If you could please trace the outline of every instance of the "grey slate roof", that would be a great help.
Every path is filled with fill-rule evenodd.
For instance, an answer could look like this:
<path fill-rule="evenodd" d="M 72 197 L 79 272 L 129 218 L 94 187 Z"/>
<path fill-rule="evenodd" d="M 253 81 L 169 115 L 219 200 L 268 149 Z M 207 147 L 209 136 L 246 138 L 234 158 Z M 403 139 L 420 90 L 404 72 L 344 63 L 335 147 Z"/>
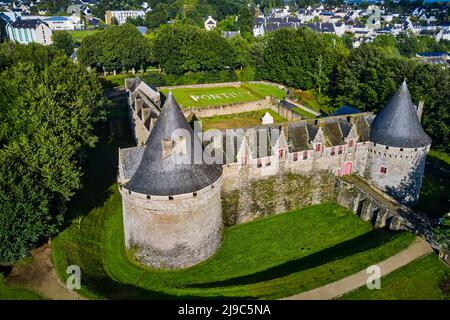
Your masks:
<path fill-rule="evenodd" d="M 120 149 L 120 159 L 122 163 L 123 173 L 123 178 L 126 179 L 130 179 L 133 175 L 135 172 L 141 161 L 144 149 L 144 146 L 138 146 L 136 147 L 127 148 L 123 149 Z"/>
<path fill-rule="evenodd" d="M 331 114 L 331 116 L 344 115 L 354 114 L 357 113 L 361 113 L 361 111 L 355 108 L 351 107 L 347 105 L 344 105 Z"/>
<path fill-rule="evenodd" d="M 32 19 L 28 20 L 18 20 L 12 23 L 12 26 L 15 28 L 34 29 L 38 27 L 39 25 L 43 23 L 40 19 Z"/>
<path fill-rule="evenodd" d="M 423 147 L 431 144 L 431 139 L 423 130 L 416 113 L 416 109 L 412 103 L 409 91 L 405 81 L 386 105 L 378 114 L 373 121 L 370 128 L 370 141 L 388 146 L 411 148 Z"/>
<path fill-rule="evenodd" d="M 201 145 L 199 138 L 195 135 L 171 93 L 169 93 L 153 129 L 150 134 L 145 146 L 141 161 L 136 171 L 128 183 L 126 183 L 125 188 L 138 193 L 150 195 L 174 195 L 194 192 L 204 188 L 218 180 L 222 173 L 222 166 L 215 164 L 209 165 L 205 163 L 203 158 L 199 164 L 194 163 L 194 152 L 190 152 L 190 163 L 175 163 L 173 154 L 163 159 L 162 154 L 162 143 L 163 139 L 167 139 L 172 140 L 172 133 L 177 129 L 186 129 L 191 138 L 191 150 L 193 150 L 194 143 Z"/>
<path fill-rule="evenodd" d="M 293 152 L 306 150 L 310 149 L 308 131 L 306 123 L 294 123 L 287 126 L 289 127 L 288 136 L 289 152 Z"/>

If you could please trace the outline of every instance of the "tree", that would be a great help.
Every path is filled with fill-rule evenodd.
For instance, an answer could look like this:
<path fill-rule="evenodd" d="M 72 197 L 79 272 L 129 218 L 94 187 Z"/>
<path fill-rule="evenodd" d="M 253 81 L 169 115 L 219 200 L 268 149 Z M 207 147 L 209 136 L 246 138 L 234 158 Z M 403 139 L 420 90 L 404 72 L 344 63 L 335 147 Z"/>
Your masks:
<path fill-rule="evenodd" d="M 216 31 L 207 31 L 201 28 L 194 26 L 179 24 L 163 26 L 157 33 L 152 43 L 152 55 L 153 61 L 160 65 L 166 73 L 183 74 L 189 72 L 203 71 L 222 70 L 229 66 L 233 66 L 233 51 L 229 42 Z"/>
<path fill-rule="evenodd" d="M 57 49 L 61 50 L 67 54 L 69 56 L 72 54 L 74 45 L 72 37 L 72 35 L 66 31 L 57 31 L 53 33 L 52 38 L 53 44 Z"/>
<path fill-rule="evenodd" d="M 325 89 L 328 85 L 333 68 L 338 61 L 343 60 L 348 53 L 348 50 L 342 42 L 336 37 L 327 35 L 323 35 L 306 28 L 297 30 L 293 29 L 281 29 L 269 34 L 266 40 L 261 64 L 256 64 L 258 69 L 257 73 L 264 79 L 304 89 L 316 89 L 320 90 Z"/>
<path fill-rule="evenodd" d="M 402 33 L 397 36 L 397 44 L 400 54 L 410 57 L 412 57 L 417 53 L 421 52 L 422 51 L 420 43 L 417 36 L 410 34 Z"/>
<path fill-rule="evenodd" d="M 218 29 L 224 31 L 237 31 L 238 29 L 237 25 L 236 24 L 236 17 L 234 16 L 227 16 L 226 18 L 218 22 Z"/>
<path fill-rule="evenodd" d="M 436 240 L 442 247 L 442 249 L 446 250 L 450 250 L 450 212 L 442 217 L 442 220 L 437 227 L 434 228 L 434 233 Z"/>
<path fill-rule="evenodd" d="M 0 246 L 0 262 L 11 262 L 26 255 L 32 246 L 56 233 L 63 221 L 65 212 L 65 204 L 81 186 L 80 179 L 82 173 L 80 165 L 85 153 L 85 149 L 94 145 L 98 139 L 93 135 L 94 124 L 103 119 L 103 112 L 101 108 L 104 103 L 101 87 L 95 74 L 88 72 L 85 68 L 70 61 L 61 51 L 31 43 L 31 48 L 6 43 L 0 46 L 0 52 L 11 52 L 11 57 L 0 73 Z M 33 50 L 37 55 L 29 55 Z"/>
<path fill-rule="evenodd" d="M 143 18 L 139 16 L 135 18 L 129 17 L 127 18 L 126 22 L 135 26 L 143 26 L 144 24 L 144 18 Z"/>
<path fill-rule="evenodd" d="M 328 94 L 333 97 L 335 106 L 339 106 L 343 104 L 348 104 L 364 110 L 376 112 L 382 108 L 396 91 L 401 82 L 406 79 L 414 103 L 424 99 L 425 105 L 422 120 L 423 127 L 433 140 L 434 147 L 450 151 L 450 113 L 448 109 L 448 101 L 450 101 L 450 69 L 435 65 L 422 63 L 412 58 L 403 57 L 394 51 L 388 50 L 384 46 L 380 46 L 375 43 L 369 43 L 355 49 L 351 50 L 349 57 L 337 65 Z"/>
<path fill-rule="evenodd" d="M 233 53 L 233 64 L 235 68 L 240 68 L 242 71 L 242 68 L 249 65 L 250 63 L 250 49 L 251 47 L 250 42 L 240 36 L 235 36 L 230 39 L 229 42 L 231 46 Z"/>
<path fill-rule="evenodd" d="M 251 33 L 253 29 L 254 23 L 255 21 L 254 16 L 251 12 L 248 7 L 242 7 L 239 12 L 239 15 L 237 23 L 238 27 L 241 32 L 241 34 L 247 33 Z"/>
<path fill-rule="evenodd" d="M 96 67 L 100 66 L 105 70 L 125 70 L 138 69 L 148 64 L 150 53 L 150 47 L 146 38 L 139 32 L 135 26 L 129 24 L 125 24 L 121 26 L 112 26 L 102 31 L 87 37 L 83 40 L 77 52 L 77 56 L 80 63 L 86 66 Z"/>
<path fill-rule="evenodd" d="M 144 21 L 145 26 L 151 30 L 157 29 L 159 26 L 165 24 L 169 19 L 169 9 L 167 4 L 163 3 L 158 3 L 154 9 L 146 14 Z"/>

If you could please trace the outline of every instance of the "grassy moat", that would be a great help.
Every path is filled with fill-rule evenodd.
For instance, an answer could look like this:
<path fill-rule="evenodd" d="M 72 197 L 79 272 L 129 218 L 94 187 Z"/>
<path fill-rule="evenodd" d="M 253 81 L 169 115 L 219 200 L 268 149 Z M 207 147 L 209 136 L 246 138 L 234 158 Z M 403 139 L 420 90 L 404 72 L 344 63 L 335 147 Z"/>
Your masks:
<path fill-rule="evenodd" d="M 361 220 L 351 212 L 333 203 L 327 203 L 264 218 L 226 229 L 221 249 L 209 260 L 191 268 L 177 271 L 158 271 L 133 263 L 124 248 L 121 200 L 115 183 L 117 166 L 117 148 L 131 145 L 126 112 L 120 112 L 125 106 L 125 100 L 117 102 L 110 113 L 110 122 L 100 131 L 109 133 L 102 138 L 98 146 L 90 151 L 83 180 L 83 189 L 69 205 L 70 224 L 53 241 L 53 263 L 60 278 L 65 279 L 67 266 L 74 264 L 81 267 L 82 295 L 94 299 L 131 299 L 240 298 L 277 299 L 312 289 L 343 278 L 391 256 L 407 247 L 414 239 L 414 235 L 373 229 L 370 224 Z M 432 254 L 416 261 L 382 278 L 383 290 L 379 291 L 360 289 L 342 297 L 346 299 L 420 299 L 426 294 L 436 299 L 445 298 L 439 286 L 446 275 L 446 267 Z M 0 299 L 37 299 L 42 298 L 26 289 L 6 287 L 0 277 Z"/>
<path fill-rule="evenodd" d="M 109 199 L 102 206 L 94 209 L 78 223 L 74 224 L 53 240 L 53 259 L 59 275 L 64 278 L 67 266 L 73 264 L 81 266 L 83 293 L 95 298 L 280 298 L 317 287 L 342 278 L 384 259 L 407 247 L 414 238 L 412 234 L 390 232 L 383 230 L 373 230 L 370 224 L 362 221 L 351 212 L 333 203 L 318 205 L 228 228 L 225 232 L 222 246 L 214 257 L 189 269 L 174 271 L 153 270 L 130 261 L 124 246 L 120 196 L 113 185 Z"/>

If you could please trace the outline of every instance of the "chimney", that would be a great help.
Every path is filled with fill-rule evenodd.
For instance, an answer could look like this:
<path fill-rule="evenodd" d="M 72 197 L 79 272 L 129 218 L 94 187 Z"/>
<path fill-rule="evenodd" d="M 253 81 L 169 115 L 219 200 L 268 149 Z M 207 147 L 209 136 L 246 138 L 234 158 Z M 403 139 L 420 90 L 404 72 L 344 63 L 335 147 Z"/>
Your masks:
<path fill-rule="evenodd" d="M 420 121 L 421 121 L 422 113 L 423 113 L 424 101 L 422 100 L 423 101 L 419 101 L 417 108 L 417 116 L 419 120 Z"/>

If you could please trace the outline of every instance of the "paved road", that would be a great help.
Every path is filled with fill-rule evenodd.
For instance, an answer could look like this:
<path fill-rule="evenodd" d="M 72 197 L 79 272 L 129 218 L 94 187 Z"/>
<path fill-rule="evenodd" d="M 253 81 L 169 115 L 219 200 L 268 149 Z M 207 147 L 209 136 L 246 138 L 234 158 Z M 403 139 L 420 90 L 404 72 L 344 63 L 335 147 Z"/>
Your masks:
<path fill-rule="evenodd" d="M 368 277 L 365 269 L 359 272 L 340 280 L 318 288 L 289 297 L 283 299 L 285 300 L 326 300 L 335 298 L 354 290 L 366 284 Z M 426 241 L 420 238 L 417 238 L 409 247 L 389 258 L 377 264 L 381 270 L 381 276 L 384 276 L 395 270 L 404 266 L 420 257 L 433 251 Z"/>

